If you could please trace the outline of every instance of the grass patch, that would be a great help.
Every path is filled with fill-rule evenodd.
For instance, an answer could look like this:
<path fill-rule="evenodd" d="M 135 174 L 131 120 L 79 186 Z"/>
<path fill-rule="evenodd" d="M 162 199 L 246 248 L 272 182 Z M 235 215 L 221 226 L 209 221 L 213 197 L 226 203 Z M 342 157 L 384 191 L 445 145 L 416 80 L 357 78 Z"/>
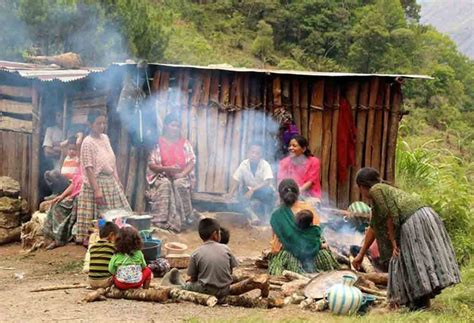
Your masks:
<path fill-rule="evenodd" d="M 462 269 L 462 282 L 455 286 L 444 290 L 432 303 L 432 307 L 429 311 L 409 312 L 404 309 L 394 312 L 380 312 L 374 310 L 364 316 L 346 317 L 338 317 L 326 312 L 322 313 L 314 313 L 306 311 L 301 311 L 300 314 L 295 314 L 296 309 L 289 312 L 281 310 L 281 315 L 276 314 L 278 310 L 271 310 L 271 316 L 267 310 L 245 317 L 230 319 L 220 319 L 201 320 L 198 318 L 192 318 L 186 321 L 195 323 L 200 322 L 243 322 L 247 323 L 268 322 L 310 322 L 314 321 L 327 322 L 374 322 L 372 323 L 400 322 L 473 322 L 474 314 L 474 260 Z"/>

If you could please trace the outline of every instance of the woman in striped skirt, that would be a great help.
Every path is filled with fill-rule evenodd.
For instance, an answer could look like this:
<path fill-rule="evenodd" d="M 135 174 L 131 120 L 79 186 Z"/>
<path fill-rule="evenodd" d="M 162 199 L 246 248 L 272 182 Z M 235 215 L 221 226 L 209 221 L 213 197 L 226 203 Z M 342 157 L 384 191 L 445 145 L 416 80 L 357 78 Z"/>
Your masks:
<path fill-rule="evenodd" d="M 104 134 L 106 125 L 106 117 L 100 110 L 91 110 L 88 115 L 88 121 L 90 124 L 90 133 L 84 140 L 81 148 L 80 159 L 83 176 L 83 183 L 82 188 L 78 196 L 77 208 L 76 239 L 76 243 L 81 243 L 88 238 L 92 220 L 97 219 L 106 211 L 116 209 L 131 210 L 120 183 L 116 167 L 116 158 L 111 146 L 108 136 Z"/>
<path fill-rule="evenodd" d="M 360 170 L 357 174 L 356 181 L 363 197 L 372 201 L 373 208 L 372 215 L 362 248 L 353 262 L 354 268 L 359 268 L 366 251 L 376 239 L 379 247 L 381 261 L 388 261 L 389 280 L 388 285 L 388 296 L 392 306 L 406 305 L 413 309 L 429 308 L 431 299 L 445 288 L 460 282 L 460 273 L 451 242 L 443 223 L 436 212 L 415 197 L 390 185 L 382 183 L 379 173 L 375 169 L 366 167 Z"/>
<path fill-rule="evenodd" d="M 330 250 L 324 248 L 324 245 L 321 240 L 321 231 L 319 225 L 319 218 L 312 206 L 306 203 L 298 200 L 299 194 L 299 188 L 296 182 L 292 179 L 283 179 L 280 183 L 278 188 L 280 197 L 282 204 L 278 209 L 273 212 L 270 223 L 273 230 L 273 238 L 271 244 L 271 253 L 269 259 L 269 273 L 273 275 L 281 275 L 284 270 L 289 270 L 297 273 L 326 271 L 336 269 L 340 267 Z M 303 210 L 310 210 L 313 214 L 313 224 L 310 228 L 302 229 L 296 224 L 295 218 L 295 214 Z"/>

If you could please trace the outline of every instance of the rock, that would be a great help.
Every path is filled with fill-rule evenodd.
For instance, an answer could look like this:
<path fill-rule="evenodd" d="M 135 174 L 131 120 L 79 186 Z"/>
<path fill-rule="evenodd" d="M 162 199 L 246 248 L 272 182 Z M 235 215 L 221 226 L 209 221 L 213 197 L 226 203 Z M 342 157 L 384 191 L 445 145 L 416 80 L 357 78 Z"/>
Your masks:
<path fill-rule="evenodd" d="M 9 177 L 5 176 L 0 176 L 0 197 L 6 196 L 9 197 L 14 198 L 18 198 L 18 197 L 20 193 L 20 186 L 19 182 Z"/>
<path fill-rule="evenodd" d="M 4 196 L 5 197 L 0 197 L 0 214 L 7 214 L 18 213 L 18 214 L 21 212 L 22 204 L 21 200 L 16 198 L 12 198 Z"/>
<path fill-rule="evenodd" d="M 0 227 L 0 244 L 5 244 L 10 242 L 19 241 L 20 241 L 21 227 L 18 227 L 11 229 L 4 228 Z"/>

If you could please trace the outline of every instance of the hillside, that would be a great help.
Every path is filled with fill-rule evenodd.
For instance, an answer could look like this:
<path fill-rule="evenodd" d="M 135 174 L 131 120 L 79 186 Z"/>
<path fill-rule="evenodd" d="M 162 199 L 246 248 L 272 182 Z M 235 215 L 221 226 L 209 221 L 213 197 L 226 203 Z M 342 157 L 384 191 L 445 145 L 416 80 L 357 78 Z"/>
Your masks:
<path fill-rule="evenodd" d="M 473 34 L 474 30 L 474 1 L 470 0 L 426 0 L 421 2 L 421 23 L 432 25 L 441 32 L 448 34 L 457 44 L 459 50 L 470 58 L 474 58 L 474 38 Z"/>

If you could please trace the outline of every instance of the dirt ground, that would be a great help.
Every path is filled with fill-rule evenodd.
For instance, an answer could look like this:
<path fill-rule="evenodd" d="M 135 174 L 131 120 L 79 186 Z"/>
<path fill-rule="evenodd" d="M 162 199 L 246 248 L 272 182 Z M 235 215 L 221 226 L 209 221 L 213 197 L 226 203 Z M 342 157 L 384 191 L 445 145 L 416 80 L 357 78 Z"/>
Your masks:
<path fill-rule="evenodd" d="M 272 321 L 278 319 L 315 319 L 321 316 L 314 313 L 301 311 L 295 306 L 279 309 L 268 310 L 218 306 L 210 308 L 189 303 L 179 303 L 161 304 L 124 300 L 110 300 L 84 304 L 79 302 L 89 291 L 85 289 L 76 289 L 40 292 L 30 292 L 34 288 L 56 285 L 79 283 L 86 283 L 87 275 L 82 273 L 82 261 L 87 249 L 72 244 L 49 251 L 41 250 L 27 254 L 23 252 L 19 243 L 0 246 L 0 322 L 39 321 L 91 321 L 95 322 L 112 321 L 168 322 L 185 321 L 238 321 L 244 317 L 253 321 Z M 230 247 L 239 260 L 249 263 L 249 257 L 258 257 L 263 249 L 268 248 L 272 230 L 268 227 L 249 228 L 233 223 L 227 223 L 231 233 Z M 190 252 L 201 243 L 196 231 L 190 230 L 179 235 L 160 233 L 159 237 L 165 241 L 176 241 L 186 243 Z M 158 283 L 160 279 L 154 279 L 153 283 Z M 330 316 L 324 315 L 327 321 Z"/>

